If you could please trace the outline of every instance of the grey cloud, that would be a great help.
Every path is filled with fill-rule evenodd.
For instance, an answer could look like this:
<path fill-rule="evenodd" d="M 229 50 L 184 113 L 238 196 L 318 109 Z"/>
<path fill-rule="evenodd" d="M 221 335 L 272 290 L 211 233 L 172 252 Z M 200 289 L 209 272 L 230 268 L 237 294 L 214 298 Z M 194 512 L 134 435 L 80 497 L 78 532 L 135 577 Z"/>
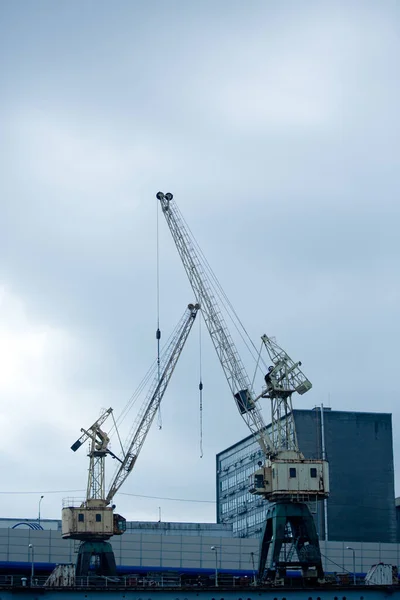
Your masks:
<path fill-rule="evenodd" d="M 39 488 L 48 488 L 57 460 L 64 464 L 69 487 L 83 487 L 86 456 L 69 456 L 70 435 L 97 415 L 100 405 L 114 405 L 118 412 L 155 355 L 156 301 L 156 191 L 173 191 L 183 214 L 257 345 L 261 333 L 273 334 L 303 365 L 315 385 L 309 397 L 296 400 L 296 406 L 312 406 L 330 398 L 332 407 L 391 411 L 398 416 L 391 374 L 395 374 L 399 333 L 398 226 L 398 114 L 397 42 L 393 26 L 399 14 L 395 3 L 359 2 L 254 4 L 251 9 L 235 2 L 191 4 L 170 1 L 139 4 L 120 2 L 112 11 L 103 4 L 43 3 L 37 8 L 3 4 L 3 95 L 0 106 L 8 122 L 0 146 L 2 164 L 1 283 L 23 302 L 29 324 L 67 332 L 75 342 L 71 349 L 54 348 L 56 359 L 45 361 L 53 378 L 43 381 L 42 394 L 29 396 L 46 416 L 46 425 L 34 420 L 35 434 L 42 436 L 52 422 L 60 435 L 50 440 L 55 459 L 45 461 L 46 449 L 40 445 L 28 465 L 40 464 Z M 234 407 L 213 350 L 203 332 L 207 459 L 198 460 L 198 337 L 192 334 L 165 399 L 163 432 L 153 431 L 126 491 L 151 490 L 153 495 L 214 496 L 214 454 L 247 433 Z M 164 222 L 160 214 L 161 316 L 164 338 L 193 296 Z M 164 518 L 211 518 L 209 508 L 193 505 L 184 508 L 169 504 Z M 117 503 L 129 511 L 146 513 L 146 502 L 122 496 Z M 191 479 L 188 488 L 176 466 L 183 454 Z M 20 445 L 21 458 L 31 454 L 30 439 Z M 61 414 L 44 402 L 51 392 Z M 59 498 L 46 505 L 57 516 Z M 10 395 L 9 400 L 24 407 L 21 395 Z M 155 485 L 153 473 L 159 461 L 163 466 Z M 20 501 L 17 510 L 33 510 L 28 502 Z M 53 390 L 54 378 L 59 382 L 59 396 Z M 245 358 L 251 376 L 254 364 Z M 167 446 L 171 456 L 159 454 Z"/>

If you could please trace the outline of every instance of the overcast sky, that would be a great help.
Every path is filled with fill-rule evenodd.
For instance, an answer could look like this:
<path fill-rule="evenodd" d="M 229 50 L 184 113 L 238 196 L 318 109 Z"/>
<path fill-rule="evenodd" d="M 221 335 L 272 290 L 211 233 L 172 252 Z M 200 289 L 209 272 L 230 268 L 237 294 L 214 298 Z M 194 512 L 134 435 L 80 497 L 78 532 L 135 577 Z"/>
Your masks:
<path fill-rule="evenodd" d="M 298 409 L 325 403 L 334 409 L 393 412 L 395 470 L 400 466 L 399 394 L 397 384 L 400 330 L 399 237 L 399 105 L 400 5 L 394 0 L 271 1 L 97 0 L 3 0 L 0 4 L 0 170 L 0 385 L 1 517 L 36 517 L 42 493 L 42 517 L 60 518 L 63 496 L 83 497 L 89 463 L 83 448 L 74 455 L 69 445 L 110 405 L 118 416 L 156 355 L 157 298 L 156 249 L 157 191 L 171 192 L 257 347 L 262 333 L 272 335 L 298 361 L 314 385 L 311 393 L 293 400 Z M 202 336 L 204 396 L 204 457 L 199 452 L 199 329 L 195 326 L 163 401 L 161 431 L 155 423 L 132 475 L 116 499 L 118 510 L 129 519 L 157 520 L 160 506 L 163 520 L 208 521 L 215 520 L 215 454 L 247 435 L 205 331 Z M 160 214 L 160 326 L 165 340 L 193 296 L 166 224 Z M 191 499 L 205 502 L 180 502 L 139 496 Z M 124 438 L 131 423 L 126 420 L 120 433 Z"/>

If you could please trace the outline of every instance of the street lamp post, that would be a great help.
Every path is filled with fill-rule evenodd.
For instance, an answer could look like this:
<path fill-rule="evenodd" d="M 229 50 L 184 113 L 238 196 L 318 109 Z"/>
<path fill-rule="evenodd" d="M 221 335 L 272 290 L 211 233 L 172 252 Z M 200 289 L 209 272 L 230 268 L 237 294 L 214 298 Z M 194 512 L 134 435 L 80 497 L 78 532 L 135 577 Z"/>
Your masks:
<path fill-rule="evenodd" d="M 43 500 L 44 496 L 43 494 L 40 498 L 39 502 L 38 511 L 38 523 L 40 529 L 41 511 L 40 513 L 42 498 Z"/>
<path fill-rule="evenodd" d="M 346 547 L 346 549 L 351 550 L 353 554 L 353 584 L 356 585 L 356 577 L 355 560 L 355 550 L 351 547 Z"/>
<path fill-rule="evenodd" d="M 33 544 L 29 544 L 28 547 L 28 553 L 30 550 L 31 554 L 31 587 L 33 586 L 34 578 L 34 546 Z"/>
<path fill-rule="evenodd" d="M 215 586 L 218 587 L 218 547 L 216 546 L 211 546 L 211 550 L 215 552 Z"/>

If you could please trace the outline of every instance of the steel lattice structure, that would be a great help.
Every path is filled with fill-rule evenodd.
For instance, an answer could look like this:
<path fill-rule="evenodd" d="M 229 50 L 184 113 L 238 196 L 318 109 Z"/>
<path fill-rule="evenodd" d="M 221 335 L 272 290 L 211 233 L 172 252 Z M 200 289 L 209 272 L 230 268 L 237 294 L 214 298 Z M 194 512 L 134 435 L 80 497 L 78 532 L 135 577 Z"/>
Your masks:
<path fill-rule="evenodd" d="M 106 498 L 107 505 L 111 502 L 114 496 L 126 479 L 133 468 L 153 421 L 178 360 L 194 322 L 195 318 L 200 307 L 199 304 L 189 304 L 188 311 L 182 318 L 178 325 L 175 333 L 161 359 L 160 367 L 162 371 L 161 377 L 156 376 L 144 402 L 139 412 L 126 444 L 124 452 L 124 457 L 116 472 Z"/>
<path fill-rule="evenodd" d="M 201 306 L 202 314 L 221 365 L 232 393 L 235 398 L 240 413 L 250 430 L 258 441 L 266 457 L 270 456 L 273 451 L 273 444 L 266 430 L 266 426 L 261 412 L 256 404 L 253 390 L 243 364 L 213 293 L 211 283 L 203 267 L 202 262 L 192 242 L 191 237 L 183 223 L 171 194 L 164 194 L 160 191 L 156 196 L 160 201 L 163 212 L 196 298 Z"/>
<path fill-rule="evenodd" d="M 240 413 L 265 455 L 265 464 L 259 463 L 260 468 L 253 474 L 249 491 L 262 496 L 270 501 L 260 547 L 258 576 L 260 580 L 269 579 L 279 579 L 289 565 L 301 566 L 304 577 L 317 577 L 322 581 L 323 573 L 318 538 L 313 519 L 303 498 L 326 498 L 328 494 L 327 463 L 322 460 L 306 460 L 298 447 L 291 397 L 294 392 L 302 394 L 311 389 L 311 384 L 299 368 L 301 363 L 296 363 L 270 338 L 265 335 L 261 337 L 272 363 L 265 376 L 265 385 L 259 395 L 255 396 L 236 347 L 227 327 L 213 291 L 212 278 L 208 276 L 208 264 L 197 250 L 193 239 L 180 215 L 172 194 L 158 192 L 157 196 L 190 283 L 198 301 L 215 350 Z M 258 403 L 261 398 L 269 398 L 271 402 L 271 433 L 268 434 Z M 287 557 L 281 558 L 281 549 L 287 545 L 288 537 L 286 532 L 290 532 L 295 550 Z M 298 561 L 292 561 L 294 552 Z"/>

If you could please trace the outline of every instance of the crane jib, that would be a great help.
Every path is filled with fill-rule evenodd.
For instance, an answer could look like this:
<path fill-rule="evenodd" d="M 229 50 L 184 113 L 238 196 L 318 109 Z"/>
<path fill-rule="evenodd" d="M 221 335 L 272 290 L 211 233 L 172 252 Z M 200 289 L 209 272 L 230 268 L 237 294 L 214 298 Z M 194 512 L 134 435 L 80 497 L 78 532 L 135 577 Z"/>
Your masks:
<path fill-rule="evenodd" d="M 270 453 L 272 446 L 261 411 L 256 406 L 251 383 L 229 330 L 226 324 L 220 307 L 217 302 L 213 291 L 214 287 L 211 279 L 208 275 L 207 262 L 202 255 L 201 251 L 197 252 L 195 243 L 181 216 L 171 193 L 158 192 L 156 196 L 160 203 L 169 228 L 192 288 L 201 305 L 202 314 L 211 339 L 232 394 L 235 399 L 239 412 L 245 421 L 251 432 L 259 443 L 263 452 L 266 456 Z"/>
<path fill-rule="evenodd" d="M 187 310 L 182 318 L 175 335 L 164 353 L 163 360 L 163 369 L 161 375 L 156 377 L 141 410 L 139 419 L 134 431 L 126 445 L 125 457 L 118 469 L 110 486 L 106 499 L 107 503 L 111 502 L 114 496 L 120 488 L 132 470 L 143 445 L 176 365 L 201 305 L 191 303 L 187 306 Z"/>

